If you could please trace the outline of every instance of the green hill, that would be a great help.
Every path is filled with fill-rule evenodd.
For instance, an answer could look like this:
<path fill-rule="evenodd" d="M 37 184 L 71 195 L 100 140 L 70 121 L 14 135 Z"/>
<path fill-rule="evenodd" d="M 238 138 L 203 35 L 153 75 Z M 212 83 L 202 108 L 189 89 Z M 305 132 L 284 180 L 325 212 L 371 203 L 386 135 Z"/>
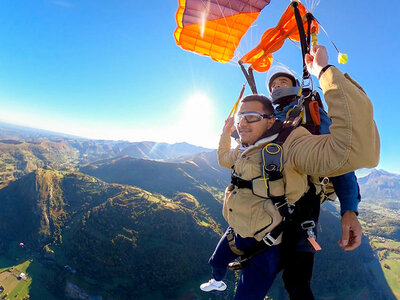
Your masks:
<path fill-rule="evenodd" d="M 219 222 L 225 224 L 221 212 L 222 192 L 228 183 L 229 175 L 228 169 L 225 173 L 219 170 L 210 167 L 200 166 L 193 161 L 177 162 L 166 162 L 146 160 L 127 157 L 121 157 L 119 158 L 103 161 L 80 168 L 80 171 L 110 183 L 117 183 L 139 187 L 151 192 L 160 193 L 172 199 L 177 192 L 184 192 L 195 196 L 201 205 L 206 208 L 212 217 Z"/>
<path fill-rule="evenodd" d="M 53 284 L 53 291 L 63 289 L 66 282 L 71 282 L 96 295 L 100 294 L 113 299 L 131 299 L 143 296 L 155 290 L 166 295 L 173 295 L 177 288 L 189 280 L 208 274 L 209 268 L 206 262 L 221 233 L 221 228 L 207 213 L 196 198 L 189 194 L 179 193 L 172 199 L 134 187 L 115 184 L 109 184 L 84 174 L 40 169 L 23 177 L 0 190 L 0 235 L 1 245 L 0 256 L 9 260 L 22 259 L 20 250 L 9 246 L 23 240 L 25 248 L 24 260 L 35 258 L 40 250 L 42 254 L 40 260 L 48 261 L 47 272 L 59 273 L 56 285 Z M 63 265 L 69 265 L 76 273 L 67 272 Z"/>

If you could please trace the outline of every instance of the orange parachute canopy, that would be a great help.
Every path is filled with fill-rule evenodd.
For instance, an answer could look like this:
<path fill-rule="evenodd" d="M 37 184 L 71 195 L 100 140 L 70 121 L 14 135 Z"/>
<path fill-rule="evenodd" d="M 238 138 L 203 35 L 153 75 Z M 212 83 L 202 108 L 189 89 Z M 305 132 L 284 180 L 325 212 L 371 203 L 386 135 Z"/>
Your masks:
<path fill-rule="evenodd" d="M 179 7 L 176 14 L 177 27 L 174 34 L 177 44 L 185 50 L 193 51 L 199 54 L 210 56 L 214 60 L 220 62 L 227 62 L 232 59 L 241 39 L 251 25 L 256 19 L 263 8 L 269 4 L 270 0 L 259 0 L 255 1 L 243 0 L 179 0 Z"/>
<path fill-rule="evenodd" d="M 260 72 L 264 72 L 269 69 L 273 59 L 272 53 L 280 49 L 282 46 L 286 38 L 296 41 L 300 40 L 299 32 L 295 17 L 293 1 L 288 7 L 282 16 L 277 26 L 269 29 L 265 31 L 258 46 L 257 46 L 242 57 L 240 62 L 250 64 L 253 69 Z M 299 2 L 297 2 L 299 11 L 305 32 L 308 32 L 308 16 L 305 7 Z M 318 23 L 313 19 L 310 26 L 311 26 L 310 30 L 312 34 L 318 33 Z"/>

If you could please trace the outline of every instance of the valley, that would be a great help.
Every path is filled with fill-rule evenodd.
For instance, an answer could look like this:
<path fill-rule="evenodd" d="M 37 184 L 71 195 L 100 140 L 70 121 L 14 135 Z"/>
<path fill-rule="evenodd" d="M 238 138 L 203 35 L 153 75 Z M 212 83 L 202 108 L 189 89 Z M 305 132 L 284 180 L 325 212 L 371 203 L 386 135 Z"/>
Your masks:
<path fill-rule="evenodd" d="M 225 292 L 205 294 L 198 289 L 199 285 L 210 278 L 210 268 L 207 261 L 226 226 L 221 213 L 223 192 L 230 180 L 230 171 L 218 166 L 215 151 L 186 144 L 161 145 L 151 142 L 136 143 L 88 140 L 46 132 L 3 126 L 0 136 L 0 299 L 172 299 L 232 299 L 237 274 L 229 271 L 227 281 L 229 287 Z M 362 245 L 353 252 L 344 252 L 336 245 L 341 233 L 338 201 L 323 204 L 319 228 L 319 242 L 324 250 L 316 255 L 313 288 L 319 299 L 400 299 L 400 201 L 397 197 L 399 176 L 382 170 L 373 170 L 369 175 L 359 180 L 363 199 L 359 207 L 359 217 L 364 229 Z M 288 299 L 279 275 L 269 294 L 269 299 L 280 300 Z M 22 272 L 26 275 L 25 279 L 17 279 Z"/>

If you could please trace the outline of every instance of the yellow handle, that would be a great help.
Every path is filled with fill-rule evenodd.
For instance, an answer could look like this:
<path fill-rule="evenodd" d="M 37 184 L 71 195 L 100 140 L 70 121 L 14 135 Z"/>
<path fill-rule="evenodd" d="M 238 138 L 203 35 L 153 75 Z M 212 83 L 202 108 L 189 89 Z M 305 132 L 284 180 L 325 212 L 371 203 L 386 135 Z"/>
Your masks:
<path fill-rule="evenodd" d="M 318 45 L 317 35 L 315 32 L 311 34 L 312 42 L 313 47 L 314 45 Z"/>
<path fill-rule="evenodd" d="M 243 86 L 241 90 L 240 94 L 233 107 L 228 117 L 228 118 L 236 114 L 238 107 L 239 102 L 243 95 L 245 88 L 245 84 L 243 84 Z"/>

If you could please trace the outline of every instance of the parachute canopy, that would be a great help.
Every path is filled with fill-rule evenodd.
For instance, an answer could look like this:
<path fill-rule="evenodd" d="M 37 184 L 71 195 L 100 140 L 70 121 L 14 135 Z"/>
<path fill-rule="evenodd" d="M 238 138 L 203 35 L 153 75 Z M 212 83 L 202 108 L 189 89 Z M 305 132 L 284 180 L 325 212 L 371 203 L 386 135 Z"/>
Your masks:
<path fill-rule="evenodd" d="M 258 46 L 257 46 L 242 57 L 240 62 L 250 64 L 253 69 L 260 72 L 264 72 L 269 69 L 273 59 L 272 53 L 280 49 L 282 46 L 286 38 L 296 41 L 300 40 L 299 30 L 296 21 L 293 1 L 287 8 L 276 27 L 268 29 L 264 33 Z M 300 14 L 304 29 L 307 32 L 309 28 L 308 21 L 311 17 L 310 31 L 313 35 L 318 33 L 318 24 L 307 12 L 304 6 L 300 2 L 296 2 Z"/>
<path fill-rule="evenodd" d="M 220 62 L 227 62 L 232 59 L 241 39 L 251 25 L 256 19 L 263 8 L 269 4 L 270 0 L 179 0 L 179 7 L 176 14 L 177 28 L 174 34 L 177 44 L 185 50 L 193 51 L 199 54 L 210 56 L 214 60 Z"/>

